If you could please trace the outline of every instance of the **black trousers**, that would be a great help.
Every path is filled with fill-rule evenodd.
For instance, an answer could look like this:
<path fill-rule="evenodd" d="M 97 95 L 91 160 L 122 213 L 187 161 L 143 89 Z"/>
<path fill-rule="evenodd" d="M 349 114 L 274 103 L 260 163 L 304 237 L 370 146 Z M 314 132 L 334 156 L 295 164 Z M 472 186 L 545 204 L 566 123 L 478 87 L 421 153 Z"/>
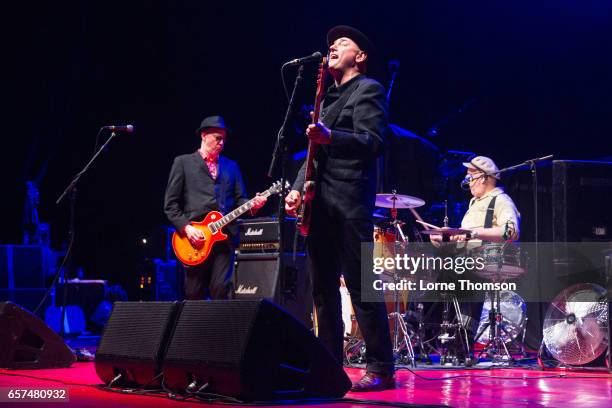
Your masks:
<path fill-rule="evenodd" d="M 215 244 L 209 256 L 204 263 L 194 266 L 184 266 L 184 298 L 188 300 L 217 299 L 229 299 L 231 294 L 234 257 L 233 247 L 228 239 Z"/>
<path fill-rule="evenodd" d="M 362 302 L 361 297 L 361 242 L 372 242 L 373 228 L 372 220 L 346 220 L 329 210 L 320 207 L 314 210 L 307 245 L 310 272 L 313 289 L 313 298 L 317 313 L 319 338 L 328 348 L 338 361 L 342 363 L 344 336 L 341 315 L 341 301 L 339 287 L 340 274 L 343 275 L 350 295 L 355 314 L 367 348 L 367 371 L 385 374 L 391 374 L 394 370 L 392 346 L 390 336 L 387 312 L 381 293 L 380 302 Z M 374 274 L 366 274 L 363 284 L 372 285 Z"/>

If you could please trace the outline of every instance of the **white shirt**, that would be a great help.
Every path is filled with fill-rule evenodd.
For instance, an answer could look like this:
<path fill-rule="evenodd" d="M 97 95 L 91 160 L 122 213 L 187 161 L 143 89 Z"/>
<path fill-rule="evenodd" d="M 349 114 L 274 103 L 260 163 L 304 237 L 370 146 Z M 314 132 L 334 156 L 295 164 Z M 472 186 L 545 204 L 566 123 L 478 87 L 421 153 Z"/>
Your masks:
<path fill-rule="evenodd" d="M 484 227 L 487 209 L 493 197 L 497 197 L 496 200 L 493 213 L 492 227 L 505 226 L 507 223 L 512 224 L 516 232 L 515 240 L 519 238 L 520 215 L 513 201 L 504 191 L 501 187 L 496 187 L 481 197 L 473 197 L 470 202 L 468 210 L 462 219 L 461 228 L 470 229 Z"/>

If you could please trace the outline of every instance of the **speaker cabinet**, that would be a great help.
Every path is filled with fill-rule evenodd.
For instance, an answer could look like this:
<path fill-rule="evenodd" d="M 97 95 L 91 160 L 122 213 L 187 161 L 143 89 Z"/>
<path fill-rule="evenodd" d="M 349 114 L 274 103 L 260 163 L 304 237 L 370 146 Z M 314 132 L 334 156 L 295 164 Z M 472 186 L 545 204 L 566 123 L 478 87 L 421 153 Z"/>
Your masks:
<path fill-rule="evenodd" d="M 97 374 L 106 384 L 150 386 L 159 385 L 159 374 L 161 370 L 161 364 L 171 331 L 176 319 L 179 306 L 178 302 L 116 302 L 110 317 L 105 328 L 97 350 L 95 366 Z M 199 339 L 191 339 L 197 343 Z"/>
<path fill-rule="evenodd" d="M 609 242 L 612 238 L 612 178 L 612 162 L 580 161 L 559 160 L 553 162 L 553 188 L 552 192 L 553 204 L 552 210 L 553 226 L 553 242 Z"/>
<path fill-rule="evenodd" d="M 0 245 L 0 289 L 8 289 L 45 288 L 45 278 L 48 268 L 48 249 L 42 246 L 32 245 Z"/>
<path fill-rule="evenodd" d="M 351 388 L 351 382 L 341 366 L 307 328 L 278 306 L 266 300 L 218 300 L 214 301 L 185 301 L 166 355 L 163 367 L 165 385 L 176 392 L 198 391 L 234 397 L 244 400 L 270 400 L 327 397 L 341 397 Z"/>
<path fill-rule="evenodd" d="M 283 257 L 284 268 L 280 271 L 280 253 L 251 253 L 243 254 L 239 253 L 236 258 L 236 265 L 234 277 L 234 299 L 247 300 L 268 299 L 281 306 L 308 327 L 312 327 L 311 313 L 312 309 L 312 299 L 310 281 L 306 268 L 306 257 L 304 253 L 297 253 L 294 261 L 292 254 L 286 253 Z"/>
<path fill-rule="evenodd" d="M 68 367 L 76 360 L 75 356 L 59 335 L 53 331 L 39 318 L 11 302 L 0 302 L 0 367 L 15 369 L 34 369 Z"/>

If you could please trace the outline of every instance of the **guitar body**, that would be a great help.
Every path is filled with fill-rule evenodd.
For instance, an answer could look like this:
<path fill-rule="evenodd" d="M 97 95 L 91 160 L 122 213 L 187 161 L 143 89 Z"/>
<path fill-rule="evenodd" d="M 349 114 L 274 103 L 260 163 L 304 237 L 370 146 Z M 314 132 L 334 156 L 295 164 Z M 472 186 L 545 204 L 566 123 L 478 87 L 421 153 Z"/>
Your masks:
<path fill-rule="evenodd" d="M 246 212 L 254 208 L 256 197 L 243 204 L 224 216 L 219 211 L 212 211 L 207 214 L 203 221 L 197 222 L 191 222 L 190 225 L 203 232 L 205 238 L 202 244 L 197 247 L 193 247 L 184 233 L 174 232 L 172 238 L 172 245 L 176 256 L 184 265 L 194 266 L 202 263 L 208 258 L 215 243 L 219 241 L 225 240 L 229 237 L 222 230 L 224 226 L 228 224 Z M 269 198 L 272 194 L 277 194 L 289 188 L 289 184 L 282 186 L 280 181 L 276 181 L 273 185 L 259 195 L 259 197 Z"/>
<path fill-rule="evenodd" d="M 222 216 L 221 212 L 213 211 L 207 214 L 203 221 L 197 222 L 191 222 L 190 225 L 198 229 L 204 233 L 205 239 L 201 247 L 195 247 L 191 245 L 186 235 L 182 233 L 174 232 L 172 238 L 172 243 L 173 249 L 178 259 L 185 265 L 194 266 L 203 263 L 208 257 L 215 243 L 226 239 L 229 237 L 219 229 L 213 233 L 209 227 L 210 223 L 220 220 Z"/>
<path fill-rule="evenodd" d="M 316 185 L 314 181 L 310 181 L 305 183 L 302 193 L 302 203 L 298 215 L 297 227 L 300 234 L 305 237 L 309 235 L 309 228 L 311 223 L 312 213 L 312 202 L 315 197 L 315 191 Z"/>

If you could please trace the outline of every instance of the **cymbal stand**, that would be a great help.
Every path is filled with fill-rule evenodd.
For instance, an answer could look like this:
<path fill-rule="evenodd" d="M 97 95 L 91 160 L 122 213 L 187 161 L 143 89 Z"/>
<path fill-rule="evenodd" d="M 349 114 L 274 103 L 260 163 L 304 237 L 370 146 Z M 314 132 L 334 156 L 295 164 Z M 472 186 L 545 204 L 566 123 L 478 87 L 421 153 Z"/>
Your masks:
<path fill-rule="evenodd" d="M 412 346 L 412 341 L 408 333 L 406 323 L 403 316 L 400 311 L 400 301 L 398 291 L 394 290 L 394 312 L 388 314 L 389 321 L 394 320 L 393 339 L 393 349 L 394 355 L 399 355 L 402 349 L 405 347 L 407 352 L 406 358 L 409 364 L 416 368 L 416 362 L 414 350 Z M 404 249 L 407 243 L 407 240 L 401 228 L 403 222 L 397 219 L 397 209 L 395 205 L 397 199 L 396 194 L 396 190 L 392 190 L 393 198 L 392 196 L 393 205 L 391 209 L 392 223 L 400 239 L 399 245 Z M 399 278 L 396 271 L 394 269 L 393 278 L 395 284 L 399 283 Z M 394 253 L 396 249 L 396 242 L 394 242 L 394 249 Z M 402 340 L 400 342 L 400 334 Z"/>

